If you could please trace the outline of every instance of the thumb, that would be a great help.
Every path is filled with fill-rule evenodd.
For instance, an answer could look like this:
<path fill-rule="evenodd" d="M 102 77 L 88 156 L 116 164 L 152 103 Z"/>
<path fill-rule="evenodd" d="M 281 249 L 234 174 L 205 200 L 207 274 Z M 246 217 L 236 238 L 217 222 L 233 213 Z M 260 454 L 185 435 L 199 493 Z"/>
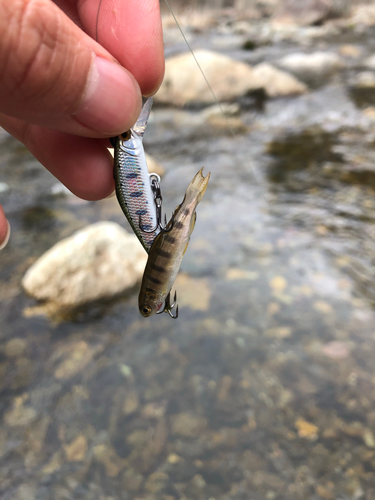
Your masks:
<path fill-rule="evenodd" d="M 132 75 L 117 63 L 108 52 L 88 36 L 77 26 L 50 0 L 14 0 L 10 2 L 0 0 L 0 112 L 41 126 L 90 137 L 111 136 L 119 134 L 131 127 L 139 115 L 141 103 L 141 94 L 138 84 Z"/>

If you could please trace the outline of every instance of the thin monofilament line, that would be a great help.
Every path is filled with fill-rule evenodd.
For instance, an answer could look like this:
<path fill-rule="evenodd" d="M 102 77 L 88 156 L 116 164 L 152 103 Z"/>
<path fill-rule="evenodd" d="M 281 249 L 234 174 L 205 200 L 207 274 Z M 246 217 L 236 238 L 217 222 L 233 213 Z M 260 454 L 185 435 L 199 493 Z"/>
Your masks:
<path fill-rule="evenodd" d="M 101 8 L 102 0 L 100 0 L 99 3 L 97 14 L 96 23 L 95 37 L 95 41 L 98 42 L 98 27 L 99 17 L 99 13 Z"/>
<path fill-rule="evenodd" d="M 174 13 L 168 0 L 164 0 L 179 30 L 200 71 L 213 97 L 215 102 L 218 106 L 226 122 L 228 129 L 235 140 L 236 139 L 236 135 L 232 127 L 229 122 L 228 118 L 225 113 L 220 102 L 219 101 L 202 68 L 194 53 L 194 52 L 185 35 Z M 245 160 L 250 168 L 253 175 L 256 181 L 261 188 L 263 184 L 258 174 L 253 167 L 249 162 Z"/>

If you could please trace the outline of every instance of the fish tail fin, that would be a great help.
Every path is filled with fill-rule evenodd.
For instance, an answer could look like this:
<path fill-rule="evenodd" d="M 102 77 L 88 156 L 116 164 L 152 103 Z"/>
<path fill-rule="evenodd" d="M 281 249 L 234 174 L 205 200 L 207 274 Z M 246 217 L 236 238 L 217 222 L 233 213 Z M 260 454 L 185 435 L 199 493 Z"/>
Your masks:
<path fill-rule="evenodd" d="M 195 207 L 200 203 L 207 188 L 208 183 L 210 176 L 210 171 L 205 178 L 203 175 L 203 166 L 197 173 L 194 177 L 187 189 L 186 194 L 186 198 L 187 200 L 191 197 L 196 199 Z"/>

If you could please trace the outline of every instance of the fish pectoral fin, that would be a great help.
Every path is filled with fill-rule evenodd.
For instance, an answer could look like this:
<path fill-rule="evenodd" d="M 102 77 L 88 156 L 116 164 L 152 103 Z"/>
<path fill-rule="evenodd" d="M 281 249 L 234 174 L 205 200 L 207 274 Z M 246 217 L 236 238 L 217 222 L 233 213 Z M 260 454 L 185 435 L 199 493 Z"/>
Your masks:
<path fill-rule="evenodd" d="M 195 227 L 197 216 L 196 212 L 195 211 L 191 219 L 190 226 L 190 234 L 192 233 Z"/>
<path fill-rule="evenodd" d="M 184 256 L 186 252 L 188 247 L 189 241 L 187 242 L 182 255 Z"/>

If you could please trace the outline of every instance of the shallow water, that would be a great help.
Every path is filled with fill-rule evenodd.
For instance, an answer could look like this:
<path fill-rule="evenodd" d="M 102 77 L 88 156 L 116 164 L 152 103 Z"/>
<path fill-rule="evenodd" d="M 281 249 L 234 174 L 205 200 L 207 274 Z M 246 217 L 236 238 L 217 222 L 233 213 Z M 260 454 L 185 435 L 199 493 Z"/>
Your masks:
<path fill-rule="evenodd" d="M 89 223 L 106 219 L 127 225 L 115 199 L 85 203 L 68 194 L 54 194 L 56 182 L 18 142 L 3 133 L 0 137 L 0 170 L 9 190 L 1 194 L 13 231 L 8 247 L 1 254 L 0 415 L 0 497 L 5 500 L 116 499 L 237 499 L 372 499 L 375 493 L 374 297 L 374 169 L 375 121 L 354 103 L 346 85 L 351 72 L 347 70 L 302 97 L 266 101 L 263 111 L 249 105 L 240 114 L 250 131 L 233 139 L 227 131 L 198 126 L 200 110 L 155 109 L 145 137 L 145 147 L 167 170 L 162 182 L 165 211 L 169 214 L 180 200 L 194 173 L 203 166 L 212 173 L 209 187 L 199 208 L 197 224 L 177 283 L 180 317 L 176 322 L 165 315 L 144 319 L 137 312 L 137 290 L 116 302 L 87 309 L 72 321 L 54 322 L 36 313 L 34 301 L 23 294 L 19 282 L 31 263 L 57 241 Z M 226 51 L 243 59 L 267 59 L 296 50 L 295 44 L 285 42 L 249 52 L 231 48 Z M 194 45 L 215 45 L 215 34 L 194 37 Z M 344 41 L 335 39 L 323 42 L 334 51 Z M 356 42 L 367 55 L 369 45 L 362 35 Z M 262 181 L 261 186 L 254 180 L 253 167 Z"/>

